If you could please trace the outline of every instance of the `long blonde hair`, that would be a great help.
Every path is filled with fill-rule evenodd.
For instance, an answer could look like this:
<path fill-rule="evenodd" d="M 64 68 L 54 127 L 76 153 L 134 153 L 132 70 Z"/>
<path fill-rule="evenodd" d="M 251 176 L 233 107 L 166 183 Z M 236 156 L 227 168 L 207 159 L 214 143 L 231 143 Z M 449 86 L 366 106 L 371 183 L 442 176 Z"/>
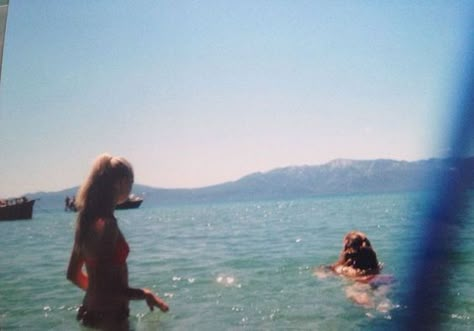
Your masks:
<path fill-rule="evenodd" d="M 98 217 L 108 217 L 112 216 L 119 193 L 120 195 L 118 181 L 124 178 L 128 178 L 133 182 L 133 170 L 132 166 L 125 158 L 119 157 L 114 157 L 108 154 L 103 154 L 98 156 L 94 162 L 90 173 L 80 188 L 75 202 L 79 212 L 77 219 L 76 238 L 79 245 L 82 242 L 89 229 L 90 223 Z"/>

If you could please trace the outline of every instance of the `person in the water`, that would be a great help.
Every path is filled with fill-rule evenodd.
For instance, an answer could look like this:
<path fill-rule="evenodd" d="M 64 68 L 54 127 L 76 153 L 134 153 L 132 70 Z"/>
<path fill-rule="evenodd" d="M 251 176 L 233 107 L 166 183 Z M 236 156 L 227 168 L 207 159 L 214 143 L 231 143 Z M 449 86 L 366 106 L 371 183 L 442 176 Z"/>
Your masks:
<path fill-rule="evenodd" d="M 378 260 L 377 255 L 371 243 L 364 232 L 356 231 L 351 231 L 344 236 L 342 249 L 337 260 L 333 264 L 316 268 L 314 274 L 319 278 L 324 278 L 331 274 L 336 274 L 354 280 L 355 282 L 345 288 L 346 297 L 354 302 L 367 308 L 374 308 L 382 312 L 387 312 L 393 306 L 387 296 L 389 289 L 389 285 L 394 282 L 392 275 L 380 275 L 383 266 Z"/>
<path fill-rule="evenodd" d="M 145 300 L 150 309 L 157 307 L 164 312 L 168 311 L 168 305 L 151 291 L 147 289 L 130 288 L 128 282 L 128 272 L 126 260 L 129 252 L 129 247 L 118 225 L 114 212 L 116 205 L 125 201 L 130 193 L 134 178 L 131 164 L 123 158 L 102 154 L 95 161 L 90 174 L 81 187 L 75 203 L 79 211 L 77 219 L 74 243 L 67 272 L 67 279 L 86 292 L 83 301 L 76 318 L 81 321 L 83 325 L 104 330 L 128 330 L 129 300 Z M 86 273 L 82 270 L 85 265 Z"/>
<path fill-rule="evenodd" d="M 351 231 L 344 236 L 343 243 L 343 247 L 338 260 L 329 267 L 333 272 L 344 276 L 351 277 L 359 281 L 368 281 L 374 277 L 372 276 L 379 274 L 383 266 L 378 261 L 376 253 L 367 237 L 363 232 L 357 231 Z"/>

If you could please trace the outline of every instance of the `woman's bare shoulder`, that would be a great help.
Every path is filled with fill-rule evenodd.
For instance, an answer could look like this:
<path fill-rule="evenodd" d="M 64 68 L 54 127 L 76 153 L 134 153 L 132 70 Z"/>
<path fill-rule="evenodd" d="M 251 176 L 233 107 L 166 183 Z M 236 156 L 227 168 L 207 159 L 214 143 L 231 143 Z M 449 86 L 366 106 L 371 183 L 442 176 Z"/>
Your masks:
<path fill-rule="evenodd" d="M 93 222 L 92 227 L 93 231 L 92 232 L 96 235 L 100 237 L 104 235 L 110 234 L 118 231 L 117 223 L 114 217 L 97 217 Z"/>
<path fill-rule="evenodd" d="M 85 240 L 86 244 L 90 253 L 94 253 L 91 255 L 99 255 L 101 250 L 105 249 L 112 244 L 117 240 L 119 234 L 119 230 L 115 219 L 111 218 L 99 217 L 93 221 L 89 234 Z"/>
<path fill-rule="evenodd" d="M 342 264 L 338 264 L 331 266 L 332 271 L 337 274 L 343 276 L 351 278 L 358 278 L 362 277 L 367 276 L 362 270 L 355 268 L 351 266 L 347 266 Z"/>

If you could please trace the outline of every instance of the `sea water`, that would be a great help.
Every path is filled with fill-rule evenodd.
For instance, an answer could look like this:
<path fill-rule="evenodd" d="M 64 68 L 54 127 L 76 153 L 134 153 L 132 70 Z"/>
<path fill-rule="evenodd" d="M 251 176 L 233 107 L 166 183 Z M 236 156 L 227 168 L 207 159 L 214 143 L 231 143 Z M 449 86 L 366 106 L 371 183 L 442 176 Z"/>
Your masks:
<path fill-rule="evenodd" d="M 169 303 L 170 311 L 165 314 L 158 311 L 150 312 L 143 301 L 132 302 L 130 321 L 132 330 L 359 330 L 396 328 L 399 314 L 415 308 L 406 306 L 402 301 L 406 285 L 406 275 L 413 266 L 412 252 L 421 235 L 427 198 L 422 194 L 361 195 L 292 200 L 160 207 L 147 205 L 146 199 L 140 209 L 117 211 L 116 216 L 131 249 L 128 260 L 130 286 L 151 288 Z M 86 330 L 75 321 L 76 311 L 83 297 L 83 292 L 66 280 L 65 274 L 73 239 L 75 214 L 57 210 L 43 210 L 40 199 L 35 207 L 33 220 L 26 221 L 0 222 L 0 330 Z M 335 262 L 340 251 L 344 234 L 355 228 L 367 234 L 384 266 L 383 273 L 396 279 L 381 292 L 364 289 L 375 300 L 373 305 L 361 306 L 348 299 L 347 294 L 355 288 L 353 283 L 338 276 L 316 277 L 314 267 Z M 450 287 L 440 312 L 443 330 L 469 330 L 474 328 L 474 303 L 473 218 L 471 213 L 458 241 Z"/>

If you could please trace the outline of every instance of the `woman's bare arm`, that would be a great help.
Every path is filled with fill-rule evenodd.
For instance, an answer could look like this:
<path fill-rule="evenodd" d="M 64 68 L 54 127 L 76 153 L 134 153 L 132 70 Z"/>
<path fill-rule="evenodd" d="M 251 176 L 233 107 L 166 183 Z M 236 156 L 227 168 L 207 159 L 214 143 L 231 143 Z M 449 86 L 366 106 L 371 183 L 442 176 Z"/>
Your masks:
<path fill-rule="evenodd" d="M 148 289 L 142 289 L 128 288 L 126 291 L 126 295 L 129 300 L 145 300 L 151 311 L 154 307 L 158 307 L 161 311 L 166 312 L 169 310 L 167 303 Z"/>
<path fill-rule="evenodd" d="M 84 259 L 80 255 L 77 249 L 74 247 L 72 251 L 67 271 L 67 279 L 80 288 L 87 291 L 89 280 L 87 274 L 83 272 Z"/>

